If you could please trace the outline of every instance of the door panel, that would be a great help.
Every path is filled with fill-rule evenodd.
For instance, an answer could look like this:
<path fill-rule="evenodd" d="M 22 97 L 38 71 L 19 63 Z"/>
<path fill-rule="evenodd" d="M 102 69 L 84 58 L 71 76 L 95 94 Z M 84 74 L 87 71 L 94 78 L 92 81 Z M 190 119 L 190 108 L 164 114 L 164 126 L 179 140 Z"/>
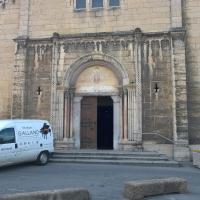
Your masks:
<path fill-rule="evenodd" d="M 81 106 L 81 148 L 88 149 L 92 149 L 97 148 L 97 108 L 97 97 L 85 97 L 82 99 Z"/>
<path fill-rule="evenodd" d="M 100 149 L 113 149 L 113 103 L 110 97 L 99 97 L 98 100 L 98 109 L 97 120 L 98 124 L 97 129 L 97 148 Z"/>

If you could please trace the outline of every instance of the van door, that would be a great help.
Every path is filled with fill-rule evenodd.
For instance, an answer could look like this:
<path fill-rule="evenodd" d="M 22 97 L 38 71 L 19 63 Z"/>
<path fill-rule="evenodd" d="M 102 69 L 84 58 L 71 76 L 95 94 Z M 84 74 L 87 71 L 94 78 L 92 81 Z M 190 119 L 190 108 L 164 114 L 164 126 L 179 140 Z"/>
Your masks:
<path fill-rule="evenodd" d="M 15 133 L 14 128 L 6 128 L 1 130 L 0 131 L 0 166 L 1 166 L 5 165 L 10 164 L 15 162 L 14 156 L 15 158 L 15 152 L 16 144 Z"/>

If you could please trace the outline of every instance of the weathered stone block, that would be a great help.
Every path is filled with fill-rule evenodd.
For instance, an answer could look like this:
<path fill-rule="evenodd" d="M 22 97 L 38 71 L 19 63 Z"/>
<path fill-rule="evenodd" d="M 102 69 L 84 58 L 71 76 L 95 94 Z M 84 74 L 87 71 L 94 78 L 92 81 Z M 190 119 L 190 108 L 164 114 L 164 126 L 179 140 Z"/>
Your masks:
<path fill-rule="evenodd" d="M 131 200 L 140 200 L 144 198 L 145 197 L 157 195 L 173 193 L 183 193 L 187 191 L 187 181 L 184 179 L 175 177 L 171 177 L 171 178 L 160 179 L 144 180 L 132 181 L 125 184 L 124 193 L 124 197 Z"/>
<path fill-rule="evenodd" d="M 7 195 L 0 197 L 0 200 L 50 200 L 54 199 L 59 200 L 90 200 L 90 196 L 89 192 L 86 189 L 78 188 L 77 189 L 71 188 L 72 189 L 68 188 L 70 189 L 56 190 L 42 191 L 36 192 L 24 193 L 11 195 Z"/>

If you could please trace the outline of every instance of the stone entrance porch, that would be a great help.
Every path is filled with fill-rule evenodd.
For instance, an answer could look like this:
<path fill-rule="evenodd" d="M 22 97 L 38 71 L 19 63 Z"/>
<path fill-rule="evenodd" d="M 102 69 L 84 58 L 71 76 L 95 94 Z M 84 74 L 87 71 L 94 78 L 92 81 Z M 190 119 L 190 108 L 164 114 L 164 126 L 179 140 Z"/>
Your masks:
<path fill-rule="evenodd" d="M 138 98 L 135 85 L 133 84 L 127 84 L 129 82 L 126 70 L 113 58 L 108 56 L 98 54 L 98 55 L 93 54 L 87 57 L 81 58 L 85 63 L 77 62 L 80 64 L 75 63 L 70 69 L 74 71 L 67 71 L 65 84 L 68 89 L 64 89 L 64 91 L 59 91 L 62 96 L 63 94 L 63 106 L 59 105 L 59 114 L 63 114 L 63 129 L 58 136 L 57 141 L 57 146 L 67 149 L 73 149 L 71 148 L 79 149 L 82 147 L 81 142 L 81 116 L 85 114 L 81 107 L 81 103 L 85 97 L 110 97 L 113 102 L 113 150 L 124 149 L 131 149 L 138 148 L 138 143 L 141 144 L 141 99 Z M 88 58 L 89 60 L 85 62 Z"/>

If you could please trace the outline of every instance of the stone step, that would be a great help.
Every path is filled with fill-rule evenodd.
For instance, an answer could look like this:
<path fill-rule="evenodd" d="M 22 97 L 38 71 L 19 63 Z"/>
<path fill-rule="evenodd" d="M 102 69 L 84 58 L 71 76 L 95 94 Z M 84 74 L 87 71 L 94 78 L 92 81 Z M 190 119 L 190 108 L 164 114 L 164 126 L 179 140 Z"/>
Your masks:
<path fill-rule="evenodd" d="M 156 152 L 138 152 L 120 151 L 106 151 L 108 150 L 102 151 L 101 150 L 87 151 L 83 150 L 79 151 L 68 151 L 64 150 L 66 151 L 56 151 L 54 152 L 54 156 L 58 156 L 62 155 L 69 156 L 102 156 L 117 156 L 138 157 L 167 157 L 163 154 L 160 154 Z"/>
<path fill-rule="evenodd" d="M 88 159 L 86 160 L 92 159 L 97 160 L 95 159 L 104 160 L 149 160 L 154 161 L 159 160 L 163 160 L 167 161 L 169 159 L 165 156 L 147 156 L 137 156 L 117 155 L 80 155 L 60 154 L 56 154 L 55 153 L 54 158 L 59 159 Z"/>
<path fill-rule="evenodd" d="M 104 150 L 77 150 L 59 151 L 57 150 L 53 155 L 53 157 L 49 160 L 52 162 L 74 163 L 78 163 L 97 164 L 110 164 L 127 165 L 148 166 L 153 166 L 174 167 L 178 167 L 179 163 L 178 162 L 169 160 L 167 156 L 163 154 L 160 154 L 156 152 L 151 152 L 143 151 L 145 152 L 140 151 L 136 152 L 130 151 L 126 151 Z"/>
<path fill-rule="evenodd" d="M 108 164 L 121 165 L 125 165 L 142 166 L 149 166 L 166 167 L 179 167 L 179 163 L 175 161 L 161 161 L 163 160 L 156 161 L 138 160 L 108 160 L 90 159 L 68 159 L 54 158 L 54 157 L 50 159 L 50 162 L 63 163 L 74 163 L 91 164 Z"/>

